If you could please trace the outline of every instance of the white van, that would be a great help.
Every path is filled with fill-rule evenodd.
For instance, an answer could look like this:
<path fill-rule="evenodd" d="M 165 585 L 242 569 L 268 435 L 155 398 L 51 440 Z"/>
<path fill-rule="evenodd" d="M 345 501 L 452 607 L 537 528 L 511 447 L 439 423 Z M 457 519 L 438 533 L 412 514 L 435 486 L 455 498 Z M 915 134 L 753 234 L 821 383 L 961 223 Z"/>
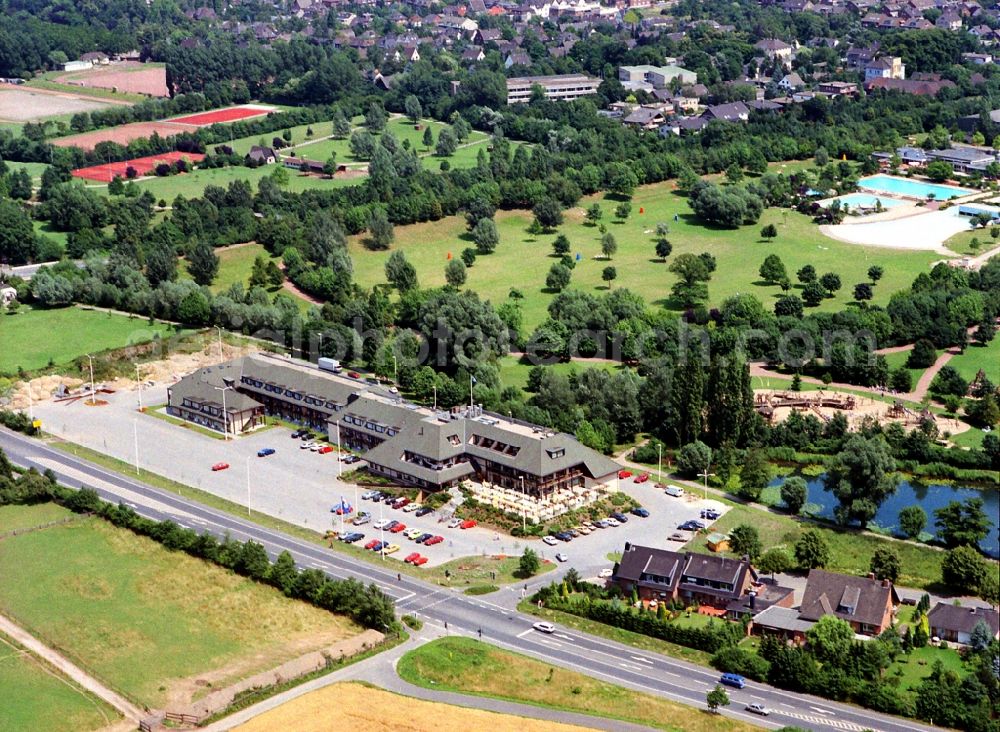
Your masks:
<path fill-rule="evenodd" d="M 685 493 L 684 489 L 678 486 L 674 485 L 670 485 L 666 488 L 665 493 L 666 495 L 674 497 L 683 497 Z"/>

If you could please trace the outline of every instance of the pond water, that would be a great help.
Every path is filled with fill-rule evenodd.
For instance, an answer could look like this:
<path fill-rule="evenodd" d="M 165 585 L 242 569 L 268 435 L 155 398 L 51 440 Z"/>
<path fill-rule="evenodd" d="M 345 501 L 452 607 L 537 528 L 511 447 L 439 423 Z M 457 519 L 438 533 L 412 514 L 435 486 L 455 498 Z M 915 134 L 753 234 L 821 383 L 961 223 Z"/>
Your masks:
<path fill-rule="evenodd" d="M 981 548 L 992 557 L 1000 557 L 1000 493 L 994 488 L 975 488 L 966 486 L 931 484 L 926 484 L 902 480 L 897 487 L 896 492 L 883 503 L 875 517 L 874 523 L 881 527 L 897 530 L 899 510 L 915 503 L 920 505 L 928 515 L 928 525 L 924 530 L 933 536 L 936 532 L 934 524 L 934 510 L 945 506 L 951 501 L 961 501 L 977 497 L 983 500 L 985 513 L 993 523 L 990 533 L 980 544 Z M 834 508 L 838 502 L 832 493 L 824 490 L 823 475 L 815 477 L 803 476 L 808 483 L 808 503 L 820 508 L 814 513 L 820 517 L 834 519 Z M 785 478 L 780 477 L 770 482 L 771 486 L 780 487 Z"/>

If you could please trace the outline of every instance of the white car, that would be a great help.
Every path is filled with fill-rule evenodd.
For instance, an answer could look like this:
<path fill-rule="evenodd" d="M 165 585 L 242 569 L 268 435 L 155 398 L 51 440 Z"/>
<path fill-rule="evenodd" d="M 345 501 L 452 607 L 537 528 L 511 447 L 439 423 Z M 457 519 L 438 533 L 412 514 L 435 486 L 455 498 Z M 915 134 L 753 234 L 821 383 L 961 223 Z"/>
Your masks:
<path fill-rule="evenodd" d="M 462 523 L 462 519 L 458 518 L 454 518 L 448 522 L 447 527 L 450 528 L 457 528 Z"/>
<path fill-rule="evenodd" d="M 612 577 L 613 570 L 609 568 L 601 570 L 598 575 L 599 578 L 608 578 Z"/>
<path fill-rule="evenodd" d="M 568 560 L 568 556 L 564 553 L 559 552 L 555 556 L 556 560 L 562 563 L 567 562 Z"/>
<path fill-rule="evenodd" d="M 604 521 L 610 526 L 613 527 L 618 527 L 621 525 L 620 524 L 616 519 L 609 517 Z"/>
<path fill-rule="evenodd" d="M 372 490 L 361 494 L 360 499 L 363 500 L 369 500 L 379 493 L 378 491 Z"/>
<path fill-rule="evenodd" d="M 665 493 L 666 495 L 674 497 L 683 497 L 685 493 L 684 489 L 678 486 L 674 485 L 670 485 L 666 488 Z"/>
<path fill-rule="evenodd" d="M 556 629 L 554 625 L 550 623 L 546 622 L 536 622 L 532 627 L 536 630 L 543 633 L 549 634 L 553 633 Z"/>
<path fill-rule="evenodd" d="M 542 541 L 548 545 L 552 546 L 557 545 L 558 541 L 554 536 L 548 535 L 544 537 L 543 536 Z"/>
<path fill-rule="evenodd" d="M 391 519 L 381 519 L 373 524 L 372 528 L 380 530 L 384 528 L 390 523 Z"/>
<path fill-rule="evenodd" d="M 300 449 L 312 449 L 312 447 L 316 445 L 316 443 L 311 441 L 307 441 L 309 442 L 304 442 L 300 444 Z"/>
<path fill-rule="evenodd" d="M 410 513 L 418 510 L 421 508 L 420 504 L 414 503 L 412 502 L 404 506 L 402 510 L 407 513 Z"/>
<path fill-rule="evenodd" d="M 751 703 L 746 705 L 745 710 L 752 713 L 757 714 L 764 716 L 768 716 L 771 710 L 766 707 L 762 704 L 758 703 Z"/>

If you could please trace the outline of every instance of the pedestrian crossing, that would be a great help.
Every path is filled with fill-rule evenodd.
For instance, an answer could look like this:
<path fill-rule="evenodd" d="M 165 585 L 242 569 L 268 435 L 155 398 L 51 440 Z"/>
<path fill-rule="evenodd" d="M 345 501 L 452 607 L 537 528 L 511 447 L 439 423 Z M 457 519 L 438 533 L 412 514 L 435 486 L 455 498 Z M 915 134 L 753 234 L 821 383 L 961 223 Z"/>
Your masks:
<path fill-rule="evenodd" d="M 809 715 L 793 712 L 782 711 L 780 715 L 789 717 L 812 724 L 822 725 L 849 732 L 862 732 L 865 730 L 870 730 L 878 732 L 869 726 L 862 726 L 854 723 L 827 717 L 816 715 Z"/>

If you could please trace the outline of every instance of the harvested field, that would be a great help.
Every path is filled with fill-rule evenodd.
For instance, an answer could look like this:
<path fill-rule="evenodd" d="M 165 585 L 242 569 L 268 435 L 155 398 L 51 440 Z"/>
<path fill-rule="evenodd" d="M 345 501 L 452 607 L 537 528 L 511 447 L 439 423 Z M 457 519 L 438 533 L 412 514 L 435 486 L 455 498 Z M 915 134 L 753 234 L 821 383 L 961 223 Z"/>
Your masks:
<path fill-rule="evenodd" d="M 142 94 L 155 97 L 168 97 L 165 66 L 127 62 L 106 67 L 102 67 L 87 71 L 66 74 L 53 80 L 59 83 L 82 87 L 110 89 L 122 93 Z"/>
<path fill-rule="evenodd" d="M 197 153 L 178 152 L 174 151 L 130 160 L 98 165 L 77 169 L 71 173 L 75 177 L 102 182 L 110 182 L 117 176 L 125 179 L 128 168 L 133 168 L 140 177 L 149 174 L 161 163 L 173 163 L 182 159 L 191 162 L 198 162 L 205 158 L 204 154 Z"/>
<path fill-rule="evenodd" d="M 263 116 L 271 112 L 277 111 L 276 108 L 258 105 L 243 105 L 241 106 L 233 107 L 174 118 L 169 121 L 173 123 L 201 127 L 219 123 L 223 123 Z"/>
<path fill-rule="evenodd" d="M 78 147 L 85 150 L 93 150 L 98 143 L 108 141 L 126 145 L 132 140 L 150 137 L 154 132 L 163 137 L 167 137 L 190 131 L 188 128 L 168 122 L 138 122 L 64 137 L 51 140 L 51 144 L 62 147 Z"/>
<path fill-rule="evenodd" d="M 302 732 L 331 732 L 335 730 L 353 730 L 357 732 L 459 732 L 488 729 L 492 732 L 582 732 L 587 728 L 508 715 L 420 700 L 353 683 L 338 683 L 302 696 L 265 713 L 237 728 L 237 732 L 281 732 L 292 729 Z"/>
<path fill-rule="evenodd" d="M 0 120 L 16 122 L 30 122 L 50 117 L 104 109 L 111 105 L 90 99 L 85 99 L 66 94 L 53 93 L 7 85 L 0 85 Z"/>

